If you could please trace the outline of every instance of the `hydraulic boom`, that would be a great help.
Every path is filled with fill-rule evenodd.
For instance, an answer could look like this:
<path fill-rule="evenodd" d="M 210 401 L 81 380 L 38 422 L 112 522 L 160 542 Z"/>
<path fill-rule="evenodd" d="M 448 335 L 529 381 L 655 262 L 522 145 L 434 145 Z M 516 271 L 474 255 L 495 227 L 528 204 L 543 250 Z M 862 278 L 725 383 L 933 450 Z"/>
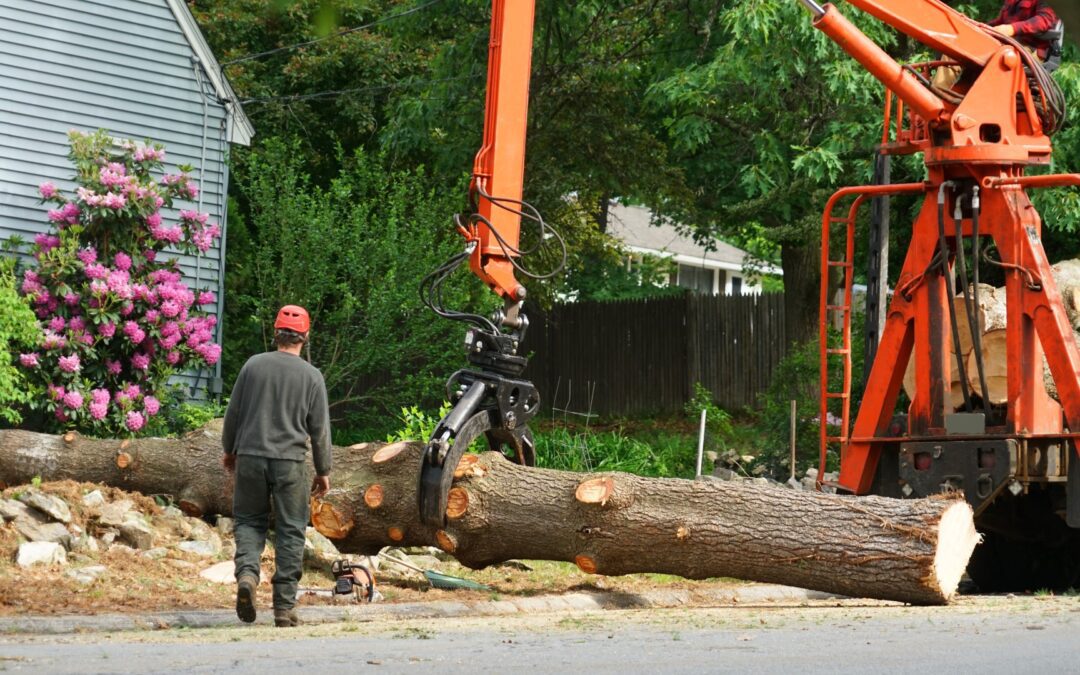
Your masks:
<path fill-rule="evenodd" d="M 516 278 L 515 271 L 532 278 L 553 277 L 562 267 L 542 275 L 529 272 L 521 263 L 520 236 L 523 218 L 538 227 L 537 247 L 550 236 L 562 246 L 562 239 L 546 224 L 535 209 L 522 200 L 534 15 L 534 0 L 493 0 L 483 141 L 475 159 L 470 187 L 471 214 L 455 216 L 455 225 L 466 241 L 466 250 L 429 275 L 421 285 L 421 294 L 426 304 L 441 316 L 471 324 L 464 339 L 467 358 L 472 367 L 456 372 L 447 383 L 447 396 L 454 406 L 436 428 L 424 451 L 419 478 L 419 508 L 423 521 L 433 526 L 443 526 L 454 469 L 472 442 L 484 435 L 492 449 L 504 451 L 512 461 L 530 465 L 536 461 L 533 438 L 527 424 L 539 409 L 540 397 L 533 384 L 521 378 L 528 361 L 520 352 L 529 322 L 522 309 L 527 290 Z M 472 271 L 505 302 L 503 308 L 490 318 L 446 309 L 441 303 L 440 284 L 466 259 Z"/>

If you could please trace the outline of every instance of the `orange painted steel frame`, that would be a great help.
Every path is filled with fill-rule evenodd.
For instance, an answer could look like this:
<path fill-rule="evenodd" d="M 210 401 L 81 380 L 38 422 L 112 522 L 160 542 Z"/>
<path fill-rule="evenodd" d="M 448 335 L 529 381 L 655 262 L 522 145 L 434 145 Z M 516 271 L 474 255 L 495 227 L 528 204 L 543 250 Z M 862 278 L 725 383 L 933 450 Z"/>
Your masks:
<path fill-rule="evenodd" d="M 470 190 L 483 220 L 478 221 L 463 235 L 479 244 L 470 258 L 470 267 L 492 290 L 511 302 L 523 300 L 526 289 L 516 280 L 510 256 L 517 256 L 520 232 L 520 202 L 522 198 L 534 19 L 534 0 L 493 0 L 489 52 L 483 143 L 475 158 Z M 504 209 L 483 195 L 506 201 Z M 491 231 L 493 227 L 501 237 L 502 245 Z"/>
<path fill-rule="evenodd" d="M 1023 188 L 1080 184 L 1080 175 L 1023 177 L 1024 166 L 1048 163 L 1051 147 L 1036 112 L 1019 54 L 983 27 L 936 0 L 850 0 L 852 4 L 955 60 L 976 75 L 959 103 L 943 100 L 897 63 L 828 4 L 815 23 L 889 88 L 907 108 L 912 127 L 926 127 L 909 148 L 890 148 L 896 152 L 924 152 L 929 175 L 926 184 L 843 189 L 833 197 L 825 213 L 822 252 L 822 380 L 821 451 L 822 469 L 829 440 L 841 445 L 839 487 L 860 494 L 869 492 L 883 445 L 904 440 L 942 440 L 951 351 L 946 284 L 940 268 L 929 269 L 939 249 L 938 195 L 944 183 L 981 187 L 981 233 L 994 240 L 1006 270 L 1008 393 L 1006 425 L 990 433 L 1015 438 L 1073 439 L 1080 430 L 1080 355 L 1040 240 L 1041 222 Z M 913 226 L 912 239 L 853 429 L 848 433 L 847 410 L 850 404 L 850 278 L 846 280 L 844 305 L 828 305 L 828 279 L 830 268 L 849 266 L 853 258 L 854 211 L 867 196 L 925 190 L 925 203 Z M 886 437 L 905 370 L 914 351 L 916 390 L 909 409 L 907 437 Z M 829 311 L 847 311 L 843 348 L 831 350 L 825 342 Z M 834 222 L 848 223 L 847 255 L 843 261 L 830 261 L 829 229 Z M 828 357 L 837 353 L 845 358 L 845 392 L 827 392 Z M 843 427 L 839 435 L 829 437 L 826 428 L 829 399 L 843 398 Z M 1044 348 L 1059 393 L 1060 405 L 1045 393 L 1041 367 Z M 832 212 L 840 198 L 859 195 L 848 219 L 833 218 Z M 946 228 L 950 257 L 955 257 L 960 246 L 952 219 Z M 951 190 L 943 190 L 945 213 L 954 214 L 956 203 Z M 972 222 L 964 219 L 960 236 L 972 236 Z"/>

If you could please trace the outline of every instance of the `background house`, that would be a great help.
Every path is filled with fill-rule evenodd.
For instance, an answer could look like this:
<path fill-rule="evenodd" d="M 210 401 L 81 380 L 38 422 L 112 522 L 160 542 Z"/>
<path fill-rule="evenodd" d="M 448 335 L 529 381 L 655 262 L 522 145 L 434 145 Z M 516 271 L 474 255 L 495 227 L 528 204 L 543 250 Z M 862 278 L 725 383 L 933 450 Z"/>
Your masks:
<path fill-rule="evenodd" d="M 0 240 L 15 234 L 28 241 L 48 227 L 44 208 L 38 204 L 37 185 L 50 179 L 67 192 L 74 187 L 67 179 L 75 172 L 67 159 L 67 131 L 107 129 L 114 137 L 162 142 L 167 148 L 166 166 L 191 165 L 202 190 L 195 202 L 176 204 L 177 209 L 198 208 L 226 229 L 228 179 L 227 156 L 230 143 L 248 145 L 254 130 L 183 0 L 0 0 Z M 222 340 L 221 305 L 226 235 L 212 249 L 199 256 L 178 255 L 188 286 L 215 290 L 219 303 L 209 309 L 219 316 L 217 342 Z M 220 362 L 214 372 L 190 372 L 183 377 L 194 392 L 208 386 L 215 393 L 220 390 Z"/>
<path fill-rule="evenodd" d="M 715 250 L 709 250 L 688 236 L 679 233 L 673 223 L 653 224 L 653 211 L 643 207 L 612 203 L 609 210 L 608 233 L 622 241 L 631 252 L 673 259 L 677 266 L 676 276 L 671 283 L 705 294 L 735 295 L 760 293 L 762 289 L 756 282 L 746 277 L 744 267 L 749 256 L 747 252 L 724 242 L 716 241 Z M 776 266 L 766 265 L 761 268 L 762 273 L 780 276 L 783 272 Z"/>

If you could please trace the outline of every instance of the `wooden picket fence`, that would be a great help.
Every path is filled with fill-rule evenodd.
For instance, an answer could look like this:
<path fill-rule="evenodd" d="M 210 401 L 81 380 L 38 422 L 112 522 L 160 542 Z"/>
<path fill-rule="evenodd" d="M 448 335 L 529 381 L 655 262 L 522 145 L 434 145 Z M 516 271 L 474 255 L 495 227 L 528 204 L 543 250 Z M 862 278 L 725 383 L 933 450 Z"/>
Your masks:
<path fill-rule="evenodd" d="M 735 296 L 686 295 L 676 297 L 614 302 L 582 302 L 562 304 L 545 313 L 534 308 L 528 313 L 531 323 L 524 347 L 532 357 L 526 373 L 545 398 L 544 410 L 631 416 L 680 411 L 693 393 L 693 384 L 698 381 L 712 392 L 715 402 L 728 410 L 756 405 L 758 395 L 768 387 L 774 368 L 784 354 L 786 345 L 782 294 Z"/>

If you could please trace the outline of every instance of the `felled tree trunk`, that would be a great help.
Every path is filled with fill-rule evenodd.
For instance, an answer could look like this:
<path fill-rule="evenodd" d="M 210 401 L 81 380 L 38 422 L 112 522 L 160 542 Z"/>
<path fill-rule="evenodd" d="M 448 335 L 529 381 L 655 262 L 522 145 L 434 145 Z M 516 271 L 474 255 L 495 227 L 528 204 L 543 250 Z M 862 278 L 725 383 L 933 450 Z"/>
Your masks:
<path fill-rule="evenodd" d="M 333 489 L 324 501 L 313 504 L 313 524 L 345 553 L 372 554 L 387 545 L 436 545 L 473 569 L 516 558 L 572 561 L 588 573 L 615 575 L 640 572 L 669 573 L 693 579 L 727 577 L 785 584 L 842 594 L 925 604 L 944 603 L 953 595 L 977 539 L 970 507 L 959 499 L 897 500 L 874 497 L 852 498 L 750 484 L 643 478 L 625 474 L 579 474 L 518 466 L 493 453 L 466 456 L 456 471 L 444 528 L 431 528 L 419 522 L 416 493 L 421 444 L 404 442 L 389 445 L 367 444 L 335 449 Z M 125 448 L 136 460 L 119 473 L 113 468 L 119 443 L 75 437 L 69 440 L 24 432 L 0 431 L 0 480 L 16 484 L 39 474 L 45 481 L 60 478 L 99 481 L 152 494 L 203 487 L 202 508 L 227 513 L 229 484 L 219 466 L 220 448 L 215 434 L 205 431 L 182 440 L 134 440 Z"/>

